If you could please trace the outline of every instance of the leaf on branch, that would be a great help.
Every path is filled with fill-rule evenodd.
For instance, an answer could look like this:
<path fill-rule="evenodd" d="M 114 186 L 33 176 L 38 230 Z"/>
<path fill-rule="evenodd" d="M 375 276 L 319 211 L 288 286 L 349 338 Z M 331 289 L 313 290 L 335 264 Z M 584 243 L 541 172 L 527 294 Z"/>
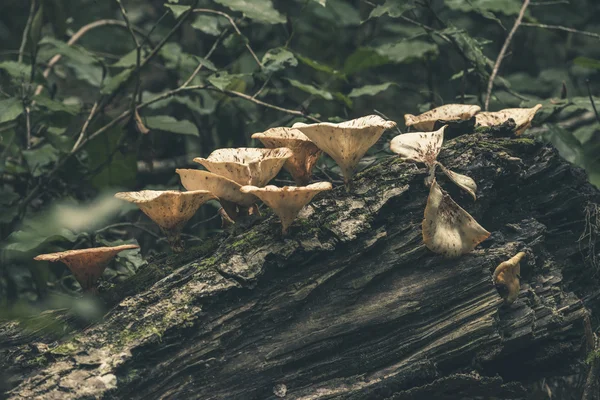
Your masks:
<path fill-rule="evenodd" d="M 12 121 L 19 117 L 23 112 L 23 106 L 20 100 L 15 98 L 9 98 L 4 100 L 0 100 L 0 124 Z"/>
<path fill-rule="evenodd" d="M 374 85 L 366 85 L 358 88 L 354 88 L 348 95 L 348 97 L 374 96 L 388 89 L 396 83 L 390 82 Z"/>
<path fill-rule="evenodd" d="M 122 83 L 126 81 L 129 78 L 133 71 L 133 69 L 125 69 L 116 75 L 107 77 L 104 81 L 101 91 L 102 94 L 111 94 L 120 87 Z"/>
<path fill-rule="evenodd" d="M 13 61 L 5 61 L 0 63 L 0 70 L 4 70 L 7 74 L 14 78 L 19 79 L 28 79 L 30 74 L 31 69 L 30 65 Z"/>
<path fill-rule="evenodd" d="M 298 61 L 292 52 L 284 48 L 283 47 L 272 49 L 266 52 L 262 59 L 262 62 L 265 72 L 271 73 L 285 69 L 286 65 L 293 67 L 298 66 Z"/>
<path fill-rule="evenodd" d="M 30 29 L 29 34 L 31 41 L 34 46 L 37 45 L 41 37 L 41 32 L 43 25 L 43 2 L 39 7 L 33 19 Z"/>
<path fill-rule="evenodd" d="M 33 176 L 38 177 L 44 174 L 47 170 L 49 165 L 55 163 L 59 157 L 59 151 L 50 144 L 45 144 L 40 147 L 35 149 L 21 151 L 25 159 Z"/>
<path fill-rule="evenodd" d="M 582 67 L 592 69 L 600 70 L 600 60 L 597 60 L 586 57 L 578 57 L 572 62 L 575 64 Z"/>
<path fill-rule="evenodd" d="M 212 36 L 219 36 L 221 32 L 221 21 L 225 19 L 223 17 L 215 15 L 198 15 L 195 19 L 191 26 L 195 29 Z"/>
<path fill-rule="evenodd" d="M 229 8 L 234 11 L 241 12 L 246 17 L 260 23 L 269 24 L 277 24 L 286 22 L 286 18 L 274 8 L 271 0 L 215 0 L 215 2 Z"/>
<path fill-rule="evenodd" d="M 223 72 L 218 72 L 208 77 L 208 80 L 212 85 L 221 90 L 231 89 L 235 86 L 239 86 L 241 82 L 244 82 L 242 78 L 248 76 L 247 74 L 230 74 L 225 71 Z M 245 83 L 241 86 L 245 87 Z"/>
<path fill-rule="evenodd" d="M 43 107 L 52 112 L 64 112 L 73 115 L 75 115 L 81 110 L 81 106 L 79 104 L 75 104 L 67 105 L 60 101 L 51 99 L 48 97 L 43 95 L 39 95 L 34 97 L 36 104 Z"/>
<path fill-rule="evenodd" d="M 199 136 L 199 132 L 196 126 L 192 122 L 185 120 L 178 120 L 173 117 L 164 115 L 162 116 L 152 116 L 143 118 L 146 126 L 151 129 L 161 130 L 174 133 L 188 135 Z"/>
<path fill-rule="evenodd" d="M 295 53 L 295 57 L 304 64 L 308 66 L 317 71 L 323 72 L 331 75 L 341 79 L 347 79 L 344 73 L 333 68 L 327 65 L 299 54 Z"/>
<path fill-rule="evenodd" d="M 284 78 L 289 81 L 291 85 L 307 93 L 318 96 L 324 99 L 329 100 L 333 100 L 333 95 L 329 92 L 311 85 L 302 83 L 296 80 L 292 79 Z"/>
<path fill-rule="evenodd" d="M 312 0 L 315 2 L 319 4 L 324 7 L 326 6 L 326 1 L 328 0 Z"/>
<path fill-rule="evenodd" d="M 496 19 L 496 17 L 489 12 L 497 13 L 501 13 L 508 16 L 518 14 L 522 5 L 522 1 L 518 0 L 475 0 L 471 1 L 459 0 L 445 0 L 445 4 L 452 10 L 464 12 L 475 12 L 487 18 Z"/>
<path fill-rule="evenodd" d="M 187 6 L 168 4 L 164 4 L 164 6 L 171 10 L 173 13 L 176 19 L 178 19 L 182 14 L 191 9 L 191 7 L 186 5 Z"/>
<path fill-rule="evenodd" d="M 416 40 L 411 41 L 402 41 L 384 44 L 377 47 L 365 47 L 359 48 L 347 58 L 344 64 L 344 72 L 348 74 L 354 74 L 361 71 L 372 68 L 392 63 L 402 64 L 424 59 L 427 57 L 436 57 L 439 52 L 437 45 L 427 42 Z"/>
<path fill-rule="evenodd" d="M 376 7 L 372 10 L 368 18 L 368 19 L 380 17 L 387 14 L 388 16 L 396 18 L 402 16 L 406 12 L 416 7 L 411 2 L 406 0 L 386 0 L 384 4 Z"/>

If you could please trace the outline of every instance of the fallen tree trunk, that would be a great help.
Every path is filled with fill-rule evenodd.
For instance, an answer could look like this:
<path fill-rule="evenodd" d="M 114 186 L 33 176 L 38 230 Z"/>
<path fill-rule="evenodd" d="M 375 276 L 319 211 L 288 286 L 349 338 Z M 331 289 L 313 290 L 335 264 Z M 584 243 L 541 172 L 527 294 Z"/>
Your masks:
<path fill-rule="evenodd" d="M 350 195 L 342 187 L 316 198 L 284 238 L 274 216 L 241 232 L 180 257 L 153 261 L 127 284 L 104 296 L 114 306 L 100 323 L 59 342 L 32 347 L 15 339 L 12 329 L 4 328 L 2 352 L 12 387 L 9 398 L 80 399 L 86 398 L 263 399 L 283 397 L 287 399 L 397 399 L 528 398 L 533 384 L 543 378 L 587 372 L 584 321 L 600 311 L 600 289 L 592 261 L 597 229 L 592 225 L 600 195 L 587 181 L 584 173 L 561 160 L 553 150 L 526 139 L 505 139 L 476 134 L 458 137 L 445 145 L 440 158 L 444 165 L 474 178 L 480 187 L 476 203 L 440 178 L 441 185 L 493 235 L 470 254 L 450 261 L 428 251 L 422 243 L 420 227 L 428 191 L 423 182 L 424 170 L 393 156 L 365 170 L 356 179 Z M 505 308 L 490 279 L 494 267 L 520 251 L 525 251 L 519 299 L 511 306 Z"/>

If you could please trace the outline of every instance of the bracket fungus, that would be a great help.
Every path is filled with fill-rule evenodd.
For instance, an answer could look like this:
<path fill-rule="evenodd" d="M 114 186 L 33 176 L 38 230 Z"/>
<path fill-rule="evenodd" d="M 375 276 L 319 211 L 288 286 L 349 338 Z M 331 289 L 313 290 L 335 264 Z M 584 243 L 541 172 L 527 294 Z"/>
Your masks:
<path fill-rule="evenodd" d="M 243 186 L 241 189 L 242 192 L 254 194 L 272 209 L 276 215 L 280 217 L 282 226 L 282 233 L 286 234 L 289 227 L 295 219 L 302 208 L 312 200 L 318 193 L 332 189 L 331 183 L 327 182 L 320 182 L 300 187 L 286 186 L 281 188 L 271 185 L 261 188 L 254 186 Z"/>
<path fill-rule="evenodd" d="M 120 192 L 115 194 L 116 198 L 136 204 L 143 212 L 159 226 L 165 235 L 169 244 L 174 252 L 181 252 L 185 249 L 181 238 L 181 232 L 184 226 L 194 215 L 200 206 L 210 200 L 218 199 L 215 195 L 206 190 L 198 190 L 183 192 L 171 190 L 162 191 L 148 190 L 144 190 L 137 192 Z"/>
<path fill-rule="evenodd" d="M 478 224 L 473 217 L 456 203 L 434 180 L 431 185 L 422 223 L 422 234 L 425 245 L 433 252 L 449 257 L 456 257 L 470 252 L 481 242 L 489 237 L 490 233 Z"/>
<path fill-rule="evenodd" d="M 537 112 L 543 105 L 539 104 L 531 108 L 515 108 L 505 109 L 495 112 L 482 112 L 476 115 L 476 127 L 482 126 L 485 127 L 491 127 L 501 125 L 510 119 L 514 120 L 516 125 L 515 132 L 516 135 L 521 135 L 525 130 L 529 128 L 534 117 Z"/>
<path fill-rule="evenodd" d="M 295 124 L 293 127 L 299 130 L 311 140 L 322 150 L 333 158 L 341 169 L 347 189 L 352 177 L 356 166 L 367 151 L 371 147 L 377 142 L 385 130 L 396 127 L 396 123 L 393 121 L 386 120 L 376 115 L 370 115 L 363 117 L 340 123 L 327 123 L 305 124 L 301 123 Z"/>
<path fill-rule="evenodd" d="M 503 262 L 497 266 L 493 274 L 493 282 L 498 292 L 505 302 L 508 305 L 512 304 L 518 297 L 520 289 L 520 262 L 525 255 L 525 252 L 520 252 L 508 260 Z"/>
<path fill-rule="evenodd" d="M 460 121 L 469 120 L 478 113 L 481 109 L 478 105 L 452 104 L 448 104 L 433 109 L 417 116 L 410 114 L 405 114 L 405 125 L 408 127 L 412 126 L 416 129 L 423 131 L 433 131 L 436 121 L 444 121 L 448 122 L 453 121 Z"/>
<path fill-rule="evenodd" d="M 253 207 L 258 200 L 258 198 L 252 194 L 244 193 L 240 190 L 242 185 L 223 176 L 206 171 L 190 169 L 176 169 L 176 173 L 180 176 L 181 184 L 189 191 L 203 190 L 208 191 L 218 197 L 220 203 L 226 215 L 221 214 L 226 222 L 228 217 L 231 221 L 235 221 L 239 214 L 247 214 L 249 209 Z"/>
<path fill-rule="evenodd" d="M 75 250 L 70 250 L 56 253 L 42 254 L 35 257 L 34 260 L 43 261 L 56 262 L 61 261 L 66 265 L 79 283 L 85 292 L 96 292 L 98 281 L 112 257 L 113 258 L 121 251 L 133 249 L 138 249 L 139 245 L 121 245 L 113 247 L 103 247 Z"/>
<path fill-rule="evenodd" d="M 293 154 L 291 150 L 287 148 L 263 149 L 257 148 L 227 148 L 213 151 L 207 158 L 194 158 L 193 162 L 198 162 L 211 172 L 223 176 L 232 180 L 241 185 L 251 185 L 263 187 L 278 174 L 287 159 L 289 159 Z"/>
<path fill-rule="evenodd" d="M 444 132 L 447 126 L 444 126 L 433 132 L 413 132 L 399 135 L 393 138 L 390 144 L 390 149 L 395 153 L 399 154 L 402 158 L 423 163 L 428 167 L 428 175 L 426 179 L 426 185 L 430 186 L 435 178 L 435 170 L 438 165 L 446 176 L 461 188 L 469 193 L 475 201 L 477 186 L 473 179 L 465 175 L 459 174 L 448 169 L 436 160 L 441 149 L 444 138 Z"/>
<path fill-rule="evenodd" d="M 298 129 L 282 127 L 276 127 L 260 133 L 253 134 L 251 138 L 260 140 L 266 148 L 279 148 L 283 147 L 288 148 L 292 151 L 293 155 L 285 161 L 284 167 L 292 176 L 296 183 L 300 186 L 307 185 L 309 182 L 312 174 L 312 170 L 322 153 L 318 146 Z"/>

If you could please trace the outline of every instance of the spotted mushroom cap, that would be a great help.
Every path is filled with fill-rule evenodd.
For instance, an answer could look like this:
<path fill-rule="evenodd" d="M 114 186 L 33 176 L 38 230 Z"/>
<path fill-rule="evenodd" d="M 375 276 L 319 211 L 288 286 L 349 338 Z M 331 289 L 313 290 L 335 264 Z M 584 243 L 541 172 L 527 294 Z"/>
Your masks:
<path fill-rule="evenodd" d="M 116 198 L 136 204 L 144 213 L 158 225 L 165 230 L 181 229 L 186 222 L 193 217 L 199 207 L 209 200 L 218 199 L 215 195 L 206 190 L 196 190 L 184 192 L 169 190 L 164 191 L 146 190 L 135 192 L 120 192 L 115 194 Z"/>
<path fill-rule="evenodd" d="M 493 282 L 500 295 L 504 299 L 506 304 L 510 305 L 517 299 L 520 289 L 520 261 L 525 256 L 525 252 L 520 252 L 508 260 L 503 262 L 497 266 L 493 274 Z"/>
<path fill-rule="evenodd" d="M 64 251 L 55 253 L 43 254 L 36 256 L 33 260 L 55 262 L 61 261 L 67 266 L 81 286 L 84 292 L 96 286 L 98 280 L 104 271 L 109 261 L 121 251 L 140 248 L 139 246 L 130 244 L 111 247 L 103 247 Z"/>
<path fill-rule="evenodd" d="M 263 149 L 259 148 L 226 148 L 213 151 L 207 158 L 195 158 L 194 161 L 200 163 L 211 172 L 223 176 L 232 180 L 241 185 L 253 185 L 261 187 L 264 186 L 278 174 L 286 160 L 290 158 L 293 154 L 291 150 L 287 148 Z"/>
<path fill-rule="evenodd" d="M 201 190 L 208 191 L 222 200 L 246 207 L 249 207 L 258 201 L 257 197 L 251 194 L 244 193 L 240 191 L 242 186 L 236 182 L 229 179 L 223 176 L 212 173 L 207 171 L 191 169 L 176 169 L 176 173 L 179 174 L 182 185 L 189 191 Z"/>
<path fill-rule="evenodd" d="M 476 105 L 454 104 L 446 104 L 448 105 L 441 106 L 416 116 L 411 114 L 405 114 L 405 125 L 414 127 L 416 129 L 424 131 L 430 131 L 434 128 L 436 121 L 440 120 L 445 121 L 452 121 L 469 120 L 482 109 Z"/>
<path fill-rule="evenodd" d="M 516 125 L 515 135 L 521 135 L 525 130 L 529 128 L 534 117 L 537 112 L 543 105 L 538 104 L 531 108 L 513 108 L 505 109 L 495 112 L 482 112 L 476 115 L 476 126 L 492 127 L 494 126 L 501 125 L 511 118 L 515 121 Z"/>
<path fill-rule="evenodd" d="M 431 186 L 422 224 L 422 231 L 424 243 L 433 252 L 449 257 L 456 257 L 471 251 L 481 242 L 489 237 L 490 233 L 480 226 L 475 219 L 455 202 L 434 180 Z"/>
<path fill-rule="evenodd" d="M 295 219 L 302 208 L 312 200 L 314 196 L 323 191 L 332 190 L 332 185 L 328 182 L 319 182 L 304 186 L 298 187 L 292 186 L 278 187 L 271 185 L 261 188 L 253 186 L 244 186 L 241 188 L 242 192 L 251 193 L 255 195 L 271 208 L 280 217 L 282 225 L 282 230 L 284 234 Z"/>
<path fill-rule="evenodd" d="M 402 157 L 406 159 L 424 163 L 429 166 L 433 166 L 441 149 L 444 138 L 444 132 L 447 126 L 444 126 L 433 132 L 415 132 L 403 134 L 394 137 L 390 143 L 390 149 Z"/>
<path fill-rule="evenodd" d="M 334 159 L 341 169 L 346 183 L 351 179 L 355 168 L 368 149 L 376 143 L 386 129 L 390 129 L 396 126 L 395 122 L 386 120 L 376 115 L 370 115 L 363 117 L 340 123 L 325 123 L 308 124 L 298 123 L 293 126 L 307 136 L 322 150 L 328 154 Z"/>
<path fill-rule="evenodd" d="M 266 148 L 279 148 L 283 147 L 288 148 L 292 151 L 293 155 L 285 162 L 284 167 L 292 176 L 299 185 L 304 185 L 309 183 L 313 168 L 322 153 L 322 151 L 310 139 L 299 130 L 294 128 L 280 127 L 276 127 L 260 133 L 256 133 L 252 135 L 252 139 L 259 139 Z"/>

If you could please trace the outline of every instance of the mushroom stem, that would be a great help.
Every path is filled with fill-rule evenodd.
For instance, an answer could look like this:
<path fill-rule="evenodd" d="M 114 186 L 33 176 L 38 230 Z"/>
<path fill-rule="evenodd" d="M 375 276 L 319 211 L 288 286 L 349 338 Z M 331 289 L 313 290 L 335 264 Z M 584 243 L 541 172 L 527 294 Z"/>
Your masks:
<path fill-rule="evenodd" d="M 185 246 L 184 242 L 181 238 L 181 230 L 170 230 L 168 231 L 163 229 L 163 232 L 165 235 L 168 243 L 174 253 L 180 253 L 185 250 Z"/>
<path fill-rule="evenodd" d="M 349 178 L 344 177 L 344 183 L 347 194 L 351 192 L 351 179 Z"/>
<path fill-rule="evenodd" d="M 222 207 L 218 210 L 218 212 L 221 217 L 222 222 L 221 227 L 223 229 L 227 228 L 227 227 L 235 224 L 234 220 L 230 218 L 229 213 L 224 209 L 226 208 Z"/>

